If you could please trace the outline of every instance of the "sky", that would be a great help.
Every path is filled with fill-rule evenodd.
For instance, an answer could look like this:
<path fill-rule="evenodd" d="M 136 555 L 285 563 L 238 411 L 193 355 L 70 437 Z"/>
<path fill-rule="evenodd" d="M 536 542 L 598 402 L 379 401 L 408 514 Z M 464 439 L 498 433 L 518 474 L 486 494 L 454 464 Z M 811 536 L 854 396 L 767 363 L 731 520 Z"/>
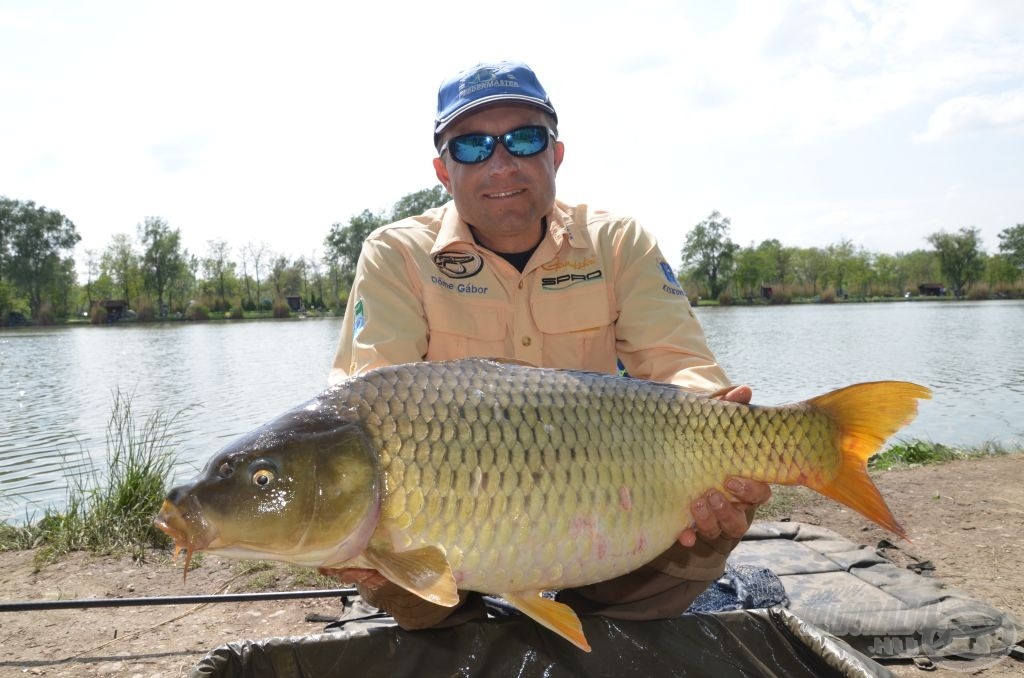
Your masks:
<path fill-rule="evenodd" d="M 287 2 L 204 2 L 0 0 L 0 195 L 58 210 L 73 222 L 82 238 L 75 255 L 83 263 L 86 248 L 101 252 L 118 232 L 135 236 L 137 225 L 156 215 L 181 232 L 185 248 L 202 257 L 213 239 L 226 241 L 236 255 L 249 242 L 290 257 L 322 257 L 330 227 L 368 209 L 378 213 L 409 193 L 434 186 L 432 127 L 440 81 L 477 62 L 509 59 L 527 62 L 536 71 L 558 111 L 565 158 L 557 176 L 559 199 L 634 216 L 656 236 L 667 259 L 678 267 L 686 233 L 715 210 L 731 220 L 730 237 L 744 247 L 772 237 L 791 247 L 824 247 L 847 239 L 871 252 L 892 254 L 926 248 L 928 234 L 976 226 L 986 251 L 997 252 L 999 231 L 1024 221 L 1024 3 L 1014 0 L 825 0 L 675 1 L 531 0 L 493 5 L 480 0 L 392 3 Z"/>

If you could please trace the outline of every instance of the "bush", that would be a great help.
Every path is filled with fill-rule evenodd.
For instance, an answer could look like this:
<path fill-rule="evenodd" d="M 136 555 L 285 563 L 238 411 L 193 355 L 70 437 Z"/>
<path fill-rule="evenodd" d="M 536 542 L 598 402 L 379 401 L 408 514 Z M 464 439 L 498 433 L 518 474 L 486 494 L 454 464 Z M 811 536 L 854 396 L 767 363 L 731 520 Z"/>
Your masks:
<path fill-rule="evenodd" d="M 836 299 L 834 291 L 828 291 L 822 293 L 819 298 L 819 302 L 827 304 L 835 303 Z"/>
<path fill-rule="evenodd" d="M 243 305 L 241 300 L 237 300 L 230 308 L 226 314 L 226 318 L 239 320 L 240 319 L 244 319 L 244 314 Z"/>
<path fill-rule="evenodd" d="M 723 291 L 719 295 L 717 300 L 720 306 L 730 306 L 734 304 L 734 299 L 732 295 L 728 292 Z"/>
<path fill-rule="evenodd" d="M 272 316 L 275 318 L 288 318 L 291 314 L 291 309 L 285 300 L 280 297 L 274 300 L 272 311 Z"/>
<path fill-rule="evenodd" d="M 204 306 L 200 304 L 190 304 L 185 312 L 185 319 L 192 321 L 205 321 L 209 319 L 210 315 L 210 311 Z"/>
<path fill-rule="evenodd" d="M 53 325 L 55 320 L 52 305 L 48 303 L 43 303 L 41 307 L 38 311 L 35 317 L 36 323 L 40 325 Z"/>
<path fill-rule="evenodd" d="M 156 310 L 153 304 L 149 302 L 141 302 L 136 312 L 136 320 L 140 322 L 153 322 L 156 318 Z"/>

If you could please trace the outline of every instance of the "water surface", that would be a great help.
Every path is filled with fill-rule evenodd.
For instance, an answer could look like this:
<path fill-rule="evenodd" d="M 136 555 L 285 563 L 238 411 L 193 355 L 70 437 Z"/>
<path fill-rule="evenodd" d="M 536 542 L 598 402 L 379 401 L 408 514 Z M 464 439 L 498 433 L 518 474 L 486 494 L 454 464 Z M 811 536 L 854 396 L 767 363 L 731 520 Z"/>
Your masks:
<path fill-rule="evenodd" d="M 192 475 L 214 452 L 235 437 L 315 395 L 323 388 L 340 331 L 340 318 L 277 321 L 247 321 L 100 327 L 26 328 L 0 331 L 0 519 L 20 519 L 41 507 L 64 503 L 67 477 L 105 455 L 105 433 L 115 390 L 132 397 L 132 407 L 140 420 L 155 410 L 167 415 L 184 410 L 175 429 L 182 463 L 175 476 L 181 479 Z M 935 399 L 922 403 L 920 417 L 899 437 L 925 439 L 952 445 L 1024 444 L 1024 352 L 1019 345 L 1024 332 L 1024 301 L 930 302 L 706 308 L 697 309 L 711 346 L 733 381 L 752 385 L 755 403 L 774 404 L 799 400 L 854 382 L 881 379 L 906 379 L 932 387 Z"/>

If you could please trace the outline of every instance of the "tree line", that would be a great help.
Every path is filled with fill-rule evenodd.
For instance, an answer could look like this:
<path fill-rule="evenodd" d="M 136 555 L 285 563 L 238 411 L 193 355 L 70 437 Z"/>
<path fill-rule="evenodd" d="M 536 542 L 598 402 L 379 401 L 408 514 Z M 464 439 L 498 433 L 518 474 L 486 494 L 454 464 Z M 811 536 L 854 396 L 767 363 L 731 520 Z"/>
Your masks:
<path fill-rule="evenodd" d="M 92 315 L 95 320 L 108 317 L 101 301 L 123 302 L 139 320 L 167 317 L 201 317 L 210 312 L 231 313 L 240 317 L 245 312 L 270 311 L 280 306 L 285 298 L 298 297 L 305 309 L 326 310 L 344 308 L 363 239 L 377 227 L 447 202 L 448 195 L 440 185 L 407 195 L 389 209 L 374 213 L 367 209 L 347 222 L 333 224 L 324 240 L 325 255 L 314 253 L 293 258 L 271 250 L 265 241 L 250 241 L 236 248 L 223 240 L 209 240 L 204 253 L 193 253 L 183 246 L 181 232 L 159 216 L 146 217 L 132 232 L 116 233 L 102 250 L 86 249 L 81 260 L 85 270 L 76 270 L 74 251 L 81 238 L 73 222 L 59 211 L 0 196 L 0 325 L 31 319 L 42 324 L 73 316 Z"/>
<path fill-rule="evenodd" d="M 693 296 L 728 302 L 737 299 L 770 299 L 775 302 L 785 302 L 798 297 L 821 299 L 895 297 L 921 293 L 923 285 L 933 292 L 945 291 L 954 297 L 1020 296 L 1024 280 L 1024 223 L 1003 229 L 999 235 L 998 253 L 990 255 L 985 252 L 978 228 L 964 227 L 955 232 L 938 231 L 924 238 L 931 248 L 893 254 L 870 252 L 846 239 L 822 248 L 787 247 L 775 238 L 742 247 L 730 239 L 731 219 L 715 211 L 688 231 L 681 254 L 683 263 L 677 274 Z"/>
<path fill-rule="evenodd" d="M 74 251 L 81 238 L 73 222 L 62 213 L 31 202 L 0 197 L 0 321 L 8 323 L 22 319 L 45 323 L 90 313 L 95 321 L 106 317 L 101 301 L 120 300 L 140 319 L 218 312 L 237 314 L 272 310 L 287 297 L 298 297 L 305 308 L 338 311 L 345 306 L 363 241 L 375 228 L 443 204 L 450 198 L 439 184 L 404 196 L 389 209 L 374 212 L 368 210 L 332 225 L 324 239 L 324 253 L 291 258 L 271 250 L 264 241 L 251 241 L 236 247 L 222 240 L 208 240 L 205 253 L 192 253 L 182 246 L 181 231 L 159 216 L 146 217 L 131 233 L 116 233 L 103 250 L 84 250 L 84 271 L 76 270 Z M 943 283 L 955 296 L 1020 294 L 1024 262 L 1024 223 L 1001 231 L 998 255 L 984 252 L 978 229 L 965 227 L 954 233 L 938 232 L 925 238 L 932 248 L 894 255 L 868 252 L 846 239 L 822 249 L 790 247 L 773 238 L 743 248 L 730 239 L 731 220 L 715 211 L 687 232 L 678 276 L 693 296 L 725 301 L 735 298 L 764 298 L 768 289 L 774 302 L 797 297 L 900 296 L 924 283 Z"/>

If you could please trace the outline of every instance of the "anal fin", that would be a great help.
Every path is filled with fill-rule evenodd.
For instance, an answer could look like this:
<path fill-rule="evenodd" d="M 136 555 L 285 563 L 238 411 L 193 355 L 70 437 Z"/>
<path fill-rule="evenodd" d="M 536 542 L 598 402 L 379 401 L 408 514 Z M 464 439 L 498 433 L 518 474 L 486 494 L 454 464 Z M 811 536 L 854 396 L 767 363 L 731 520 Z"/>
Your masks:
<path fill-rule="evenodd" d="M 539 591 L 519 592 L 498 594 L 522 612 L 540 624 L 558 634 L 585 652 L 591 652 L 591 647 L 585 637 L 580 620 L 572 609 L 564 604 L 542 596 Z"/>
<path fill-rule="evenodd" d="M 383 576 L 397 585 L 432 603 L 448 607 L 452 607 L 459 603 L 459 596 L 454 576 L 444 553 L 435 546 L 427 546 L 412 551 L 396 552 L 379 548 L 369 547 L 363 553 L 363 557 Z"/>

